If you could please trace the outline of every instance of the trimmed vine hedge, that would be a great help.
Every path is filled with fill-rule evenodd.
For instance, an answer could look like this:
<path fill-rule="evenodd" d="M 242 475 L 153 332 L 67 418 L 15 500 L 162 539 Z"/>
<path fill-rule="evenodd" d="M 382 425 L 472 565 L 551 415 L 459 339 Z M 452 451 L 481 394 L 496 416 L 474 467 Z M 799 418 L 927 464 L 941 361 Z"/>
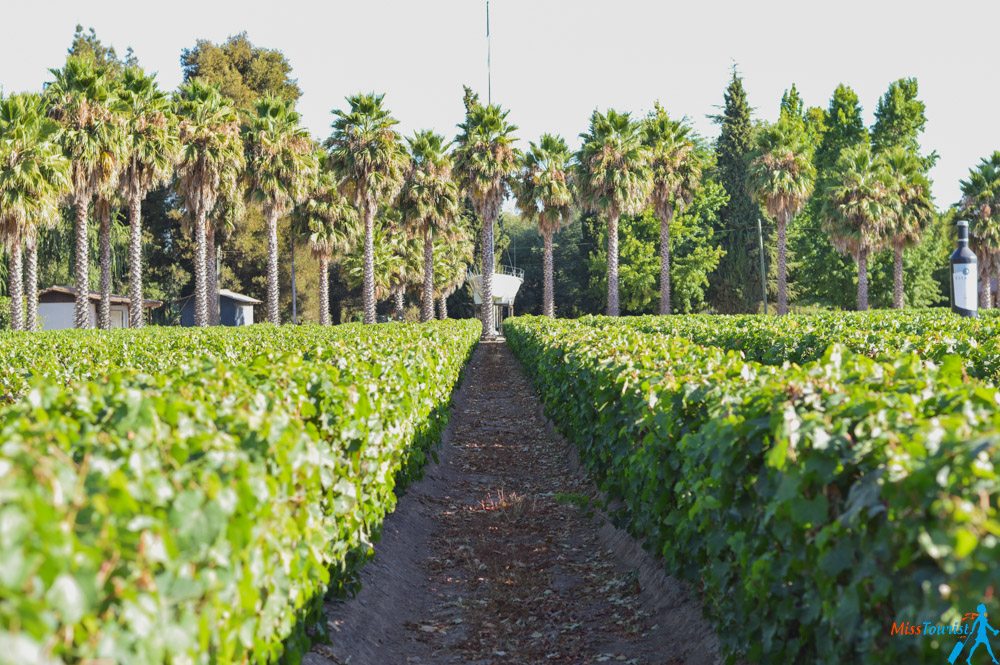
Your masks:
<path fill-rule="evenodd" d="M 451 392 L 479 336 L 478 321 L 410 325 L 297 329 L 267 327 L 189 332 L 153 330 L 107 335 L 72 331 L 43 335 L 35 345 L 44 361 L 25 368 L 26 391 L 0 410 L 0 662 L 24 665 L 61 662 L 192 663 L 296 662 L 306 648 L 305 619 L 319 609 L 324 589 L 344 583 L 387 512 L 394 508 L 394 483 L 419 466 L 444 425 Z M 0 342 L 0 349 L 32 346 L 15 335 Z M 90 359 L 91 365 L 62 355 L 72 349 Z M 116 369 L 112 366 L 136 360 L 136 368 Z M 46 343 L 63 350 L 47 356 Z"/>
<path fill-rule="evenodd" d="M 616 325 L 624 321 L 635 330 L 680 336 L 698 343 L 742 351 L 748 359 L 766 364 L 803 363 L 819 359 L 832 344 L 841 344 L 856 352 L 876 359 L 890 361 L 902 353 L 915 353 L 928 360 L 940 360 L 949 355 L 960 356 L 969 375 L 995 383 L 1000 382 L 1000 320 L 992 310 L 985 310 L 980 320 L 959 317 L 946 310 L 877 310 L 866 312 L 833 312 L 816 315 L 796 315 L 780 317 L 753 315 L 716 316 L 710 315 L 675 316 L 649 316 L 620 319 L 605 317 L 586 317 L 585 322 L 600 327 Z"/>
<path fill-rule="evenodd" d="M 985 599 L 991 612 L 996 611 L 1000 476 L 1000 392 L 967 377 L 956 357 L 934 364 L 908 354 L 880 363 L 836 345 L 814 363 L 776 367 L 745 360 L 740 354 L 674 337 L 637 331 L 627 320 L 605 327 L 521 316 L 504 322 L 505 337 L 532 377 L 551 419 L 579 449 L 584 463 L 610 497 L 622 506 L 620 518 L 662 558 L 670 572 L 687 578 L 700 590 L 727 654 L 763 663 L 944 663 L 956 637 L 890 635 L 893 622 L 955 622 Z"/>

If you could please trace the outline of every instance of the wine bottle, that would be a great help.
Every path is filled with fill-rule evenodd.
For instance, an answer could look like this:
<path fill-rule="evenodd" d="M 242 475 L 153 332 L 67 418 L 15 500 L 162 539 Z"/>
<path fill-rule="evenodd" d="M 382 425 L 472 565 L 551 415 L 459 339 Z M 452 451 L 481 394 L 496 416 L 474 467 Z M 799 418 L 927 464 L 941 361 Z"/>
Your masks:
<path fill-rule="evenodd" d="M 951 307 L 954 312 L 962 316 L 971 317 L 978 317 L 978 274 L 977 257 L 969 247 L 968 222 L 962 220 L 957 223 L 958 231 L 958 246 L 951 256 Z"/>

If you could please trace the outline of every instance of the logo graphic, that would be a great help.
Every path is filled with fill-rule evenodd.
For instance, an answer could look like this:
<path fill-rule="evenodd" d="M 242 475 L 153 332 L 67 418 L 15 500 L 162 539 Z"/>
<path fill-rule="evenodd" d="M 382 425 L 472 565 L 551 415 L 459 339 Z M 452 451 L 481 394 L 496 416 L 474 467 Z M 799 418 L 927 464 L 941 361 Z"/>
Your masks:
<path fill-rule="evenodd" d="M 988 631 L 995 636 L 1000 635 L 1000 631 L 989 624 L 985 605 L 979 604 L 977 608 L 977 613 L 967 613 L 963 618 L 962 622 L 971 621 L 967 629 L 965 638 L 955 644 L 948 658 L 949 665 L 954 665 L 965 648 L 971 644 L 966 657 L 966 665 L 972 665 L 972 657 L 981 645 L 985 647 L 994 664 L 1000 664 L 992 650 L 987 632 Z"/>

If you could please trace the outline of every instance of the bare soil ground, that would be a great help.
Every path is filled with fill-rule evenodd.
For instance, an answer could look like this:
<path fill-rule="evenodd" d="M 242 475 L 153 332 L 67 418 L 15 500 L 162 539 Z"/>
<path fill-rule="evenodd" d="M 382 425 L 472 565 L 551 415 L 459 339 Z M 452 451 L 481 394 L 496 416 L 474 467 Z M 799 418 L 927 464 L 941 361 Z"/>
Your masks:
<path fill-rule="evenodd" d="M 306 658 L 306 665 L 380 665 L 400 663 L 529 664 L 628 663 L 658 665 L 696 665 L 720 663 L 716 637 L 702 616 L 700 603 L 682 583 L 665 575 L 657 562 L 601 514 L 596 490 L 579 470 L 571 447 L 548 426 L 532 387 L 504 342 L 481 343 L 474 355 L 456 399 L 438 464 L 429 466 L 425 478 L 409 488 L 386 521 L 375 559 L 362 571 L 362 589 L 356 598 L 327 605 L 332 644 L 317 646 Z"/>

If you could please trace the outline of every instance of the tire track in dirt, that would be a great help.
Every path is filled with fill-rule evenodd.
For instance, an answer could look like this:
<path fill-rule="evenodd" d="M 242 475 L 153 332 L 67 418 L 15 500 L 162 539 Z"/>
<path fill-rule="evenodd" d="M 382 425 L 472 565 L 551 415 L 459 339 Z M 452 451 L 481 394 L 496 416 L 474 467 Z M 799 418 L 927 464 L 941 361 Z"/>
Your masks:
<path fill-rule="evenodd" d="M 375 559 L 362 572 L 362 590 L 356 598 L 327 605 L 333 645 L 316 647 L 306 658 L 307 665 L 421 663 L 515 664 L 540 663 L 575 664 L 608 662 L 659 665 L 698 665 L 719 663 L 717 640 L 701 614 L 700 604 L 683 584 L 665 575 L 658 564 L 624 533 L 612 527 L 597 508 L 599 497 L 591 483 L 579 472 L 570 446 L 549 427 L 530 384 L 504 342 L 485 342 L 477 348 L 455 400 L 439 463 L 428 467 L 426 477 L 409 488 L 386 521 Z"/>

